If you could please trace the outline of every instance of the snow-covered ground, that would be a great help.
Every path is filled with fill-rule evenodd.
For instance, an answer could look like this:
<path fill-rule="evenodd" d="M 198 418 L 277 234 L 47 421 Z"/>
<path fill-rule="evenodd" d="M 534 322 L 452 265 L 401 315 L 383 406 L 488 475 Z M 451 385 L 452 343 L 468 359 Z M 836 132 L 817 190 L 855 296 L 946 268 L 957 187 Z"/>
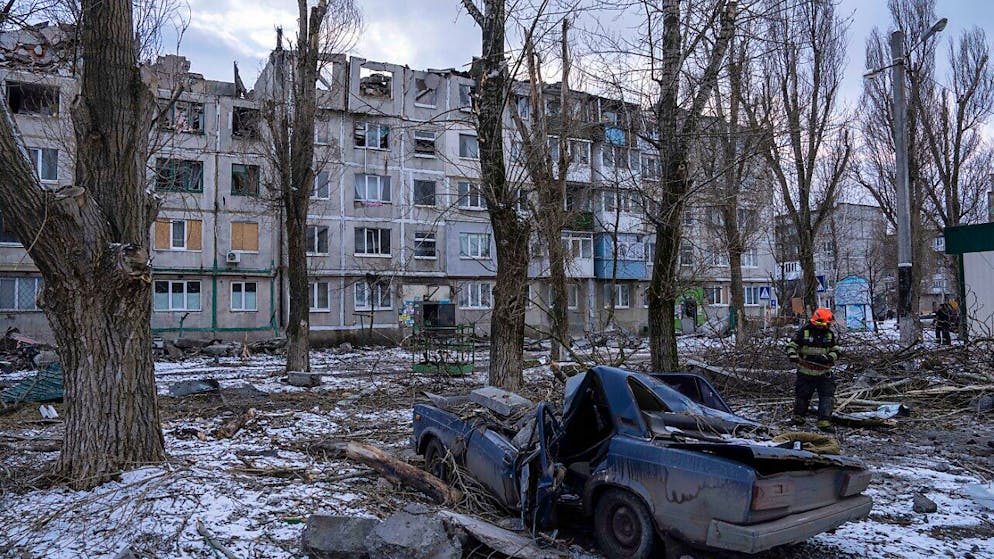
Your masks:
<path fill-rule="evenodd" d="M 483 362 L 468 379 L 423 378 L 410 373 L 410 357 L 401 350 L 383 348 L 351 352 L 319 351 L 311 357 L 314 371 L 324 373 L 322 386 L 311 389 L 291 387 L 281 380 L 281 359 L 261 355 L 247 360 L 198 358 L 156 365 L 169 463 L 125 472 L 119 480 L 82 493 L 59 486 L 28 491 L 22 483 L 56 456 L 54 452 L 5 452 L 0 445 L 0 481 L 10 484 L 0 488 L 0 556 L 69 558 L 112 557 L 127 545 L 144 557 L 214 557 L 213 552 L 197 529 L 198 522 L 240 557 L 297 558 L 302 520 L 314 512 L 382 516 L 421 496 L 389 485 L 348 461 L 324 456 L 309 444 L 321 438 L 371 441 L 409 458 L 410 408 L 422 391 L 455 392 L 480 384 L 485 377 Z M 807 559 L 836 557 L 913 558 L 956 557 L 994 558 L 994 512 L 982 508 L 963 492 L 966 484 L 986 482 L 980 469 L 969 470 L 943 442 L 922 437 L 912 425 L 887 433 L 851 430 L 839 433 L 845 450 L 867 461 L 878 472 L 869 492 L 876 502 L 871 518 L 821 535 L 800 546 L 773 551 L 767 557 Z M 37 418 L 37 410 L 22 410 L 19 415 L 0 417 L 0 444 L 15 437 L 59 440 L 61 425 L 28 423 Z M 221 396 L 169 397 L 169 388 L 178 381 L 215 378 L 222 387 Z M 212 433 L 229 414 L 248 407 L 257 408 L 257 419 L 231 439 L 215 439 Z M 912 497 L 921 490 L 938 504 L 938 513 L 927 515 L 912 512 Z M 682 338 L 681 352 L 704 350 L 719 342 L 705 338 Z M 527 372 L 529 385 L 551 385 L 549 369 L 538 365 Z M 992 438 L 988 423 L 960 427 L 979 432 L 979 445 Z"/>

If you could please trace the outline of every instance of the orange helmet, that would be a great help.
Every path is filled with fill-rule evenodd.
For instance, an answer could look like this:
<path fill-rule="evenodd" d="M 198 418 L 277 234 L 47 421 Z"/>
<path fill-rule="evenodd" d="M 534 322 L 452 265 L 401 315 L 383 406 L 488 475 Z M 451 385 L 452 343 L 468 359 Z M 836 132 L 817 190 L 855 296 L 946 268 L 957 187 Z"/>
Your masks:
<path fill-rule="evenodd" d="M 812 325 L 821 328 L 827 328 L 833 320 L 833 315 L 832 311 L 826 308 L 818 308 L 813 313 L 810 320 Z"/>

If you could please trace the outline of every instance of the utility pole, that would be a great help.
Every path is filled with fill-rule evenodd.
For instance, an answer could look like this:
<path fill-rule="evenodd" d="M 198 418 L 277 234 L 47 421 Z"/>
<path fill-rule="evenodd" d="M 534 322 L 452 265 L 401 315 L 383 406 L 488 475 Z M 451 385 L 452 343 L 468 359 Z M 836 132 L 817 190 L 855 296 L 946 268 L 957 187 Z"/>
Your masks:
<path fill-rule="evenodd" d="M 904 31 L 898 30 L 891 33 L 890 44 L 892 59 L 892 70 L 894 113 L 894 132 L 896 163 L 896 198 L 898 249 L 898 305 L 897 314 L 901 343 L 906 346 L 917 342 L 917 329 L 912 312 L 912 296 L 913 264 L 911 242 L 910 200 L 907 137 L 907 104 L 905 96 L 905 72 Z"/>

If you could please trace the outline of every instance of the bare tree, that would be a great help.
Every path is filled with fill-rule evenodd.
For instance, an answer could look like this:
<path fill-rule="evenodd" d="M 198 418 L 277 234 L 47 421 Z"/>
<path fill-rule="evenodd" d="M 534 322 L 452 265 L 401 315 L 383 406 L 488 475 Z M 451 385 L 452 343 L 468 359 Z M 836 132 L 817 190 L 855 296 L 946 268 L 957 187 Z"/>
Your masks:
<path fill-rule="evenodd" d="M 920 78 L 911 72 L 910 78 L 913 102 L 921 115 L 924 140 L 938 183 L 938 188 L 927 188 L 925 192 L 932 210 L 929 214 L 937 229 L 954 226 L 981 219 L 981 212 L 986 206 L 986 196 L 991 168 L 994 163 L 994 148 L 984 136 L 983 131 L 994 109 L 994 72 L 990 60 L 990 48 L 984 31 L 978 27 L 966 31 L 954 42 L 950 42 L 948 54 L 950 86 L 922 88 L 916 81 Z M 952 272 L 954 285 L 959 285 L 961 272 L 956 257 L 949 257 L 946 265 Z M 965 335 L 967 329 L 966 314 L 961 312 L 960 332 Z"/>
<path fill-rule="evenodd" d="M 711 2 L 698 7 L 687 6 L 688 10 L 701 10 L 701 15 L 681 15 L 681 3 L 676 0 L 667 0 L 659 13 L 649 1 L 643 6 L 649 17 L 644 23 L 649 47 L 649 64 L 659 93 L 652 105 L 656 128 L 655 138 L 647 138 L 658 150 L 661 163 L 658 209 L 650 218 L 654 225 L 656 236 L 653 272 L 648 289 L 649 309 L 649 348 L 653 370 L 674 370 L 678 367 L 674 314 L 677 295 L 678 267 L 684 210 L 691 185 L 689 175 L 691 143 L 699 131 L 703 110 L 717 82 L 718 75 L 734 32 L 739 4 L 734 0 Z M 702 68 L 695 72 L 686 67 L 694 62 Z M 696 76 L 690 81 L 684 76 L 689 73 Z M 662 37 L 656 35 L 661 26 Z M 681 85 L 686 89 L 681 96 Z"/>
<path fill-rule="evenodd" d="M 835 202 L 837 191 L 845 176 L 852 152 L 850 140 L 838 103 L 838 94 L 844 70 L 847 23 L 836 14 L 834 2 L 816 1 L 784 4 L 776 0 L 768 0 L 766 35 L 771 47 L 763 58 L 766 79 L 761 92 L 744 106 L 752 126 L 769 134 L 762 152 L 777 184 L 796 238 L 797 255 L 802 269 L 802 291 L 805 304 L 813 309 L 817 305 L 817 281 L 814 255 L 817 237 Z"/>
<path fill-rule="evenodd" d="M 6 222 L 12 226 L 45 280 L 38 302 L 50 322 L 63 368 L 67 403 L 64 442 L 56 469 L 76 487 L 86 489 L 109 479 L 123 469 L 164 459 L 164 447 L 154 383 L 150 324 L 151 280 L 149 233 L 159 202 L 149 191 L 145 174 L 150 125 L 157 108 L 152 94 L 140 75 L 131 0 L 83 0 L 80 5 L 79 52 L 83 64 L 79 79 L 79 93 L 72 112 L 76 141 L 75 185 L 57 190 L 45 189 L 36 176 L 4 98 L 0 117 L 0 202 Z"/>
<path fill-rule="evenodd" d="M 907 122 L 908 173 L 911 228 L 913 235 L 911 246 L 913 259 L 911 301 L 913 310 L 920 306 L 920 287 L 932 264 L 927 245 L 931 235 L 922 227 L 930 197 L 928 193 L 937 182 L 935 167 L 928 146 L 922 109 L 924 100 L 935 98 L 935 38 L 919 44 L 922 37 L 931 26 L 936 17 L 934 0 L 891 0 L 888 5 L 893 25 L 905 32 L 905 66 L 911 76 Z M 863 148 L 854 170 L 856 180 L 878 203 L 891 226 L 896 228 L 896 172 L 893 127 L 893 83 L 888 73 L 882 73 L 875 79 L 865 81 L 861 104 L 866 109 L 860 112 L 860 126 Z M 874 29 L 866 41 L 866 64 L 868 68 L 882 68 L 891 63 L 888 39 L 880 29 Z"/>
<path fill-rule="evenodd" d="M 760 223 L 757 206 L 761 205 L 759 184 L 764 183 L 762 175 L 765 171 L 759 152 L 761 136 L 746 127 L 741 99 L 750 97 L 754 80 L 750 57 L 754 55 L 749 32 L 740 32 L 730 46 L 729 58 L 708 107 L 716 118 L 710 120 L 701 142 L 700 167 L 705 178 L 716 182 L 716 187 L 708 189 L 708 194 L 703 197 L 710 208 L 716 209 L 720 216 L 719 220 L 707 220 L 721 246 L 714 249 L 726 252 L 729 271 L 731 308 L 736 320 L 736 341 L 740 342 L 745 339 L 747 328 L 743 279 L 743 256 L 747 250 L 753 250 Z M 740 22 L 740 27 L 746 27 L 748 22 Z"/>
<path fill-rule="evenodd" d="M 519 193 L 507 179 L 504 151 L 504 113 L 512 87 L 505 42 L 507 13 L 505 0 L 483 0 L 482 10 L 471 0 L 463 0 L 463 5 L 481 30 L 482 56 L 474 60 L 472 74 L 477 84 L 473 108 L 476 118 L 483 191 L 487 204 L 497 252 L 497 274 L 493 294 L 493 310 L 491 316 L 491 336 L 488 384 L 518 391 L 523 385 L 522 362 L 524 335 L 526 294 L 529 258 L 529 241 L 532 229 L 530 221 L 518 211 Z"/>
<path fill-rule="evenodd" d="M 298 0 L 298 23 L 297 36 L 291 50 L 283 50 L 281 38 L 271 56 L 273 66 L 272 91 L 262 105 L 267 128 L 266 134 L 275 175 L 273 189 L 283 217 L 286 233 L 289 304 L 286 332 L 287 341 L 286 371 L 310 371 L 309 350 L 309 316 L 310 310 L 307 259 L 307 219 L 315 176 L 315 126 L 317 111 L 317 82 L 321 65 L 326 56 L 351 40 L 360 20 L 360 15 L 352 0 L 320 0 L 309 8 L 307 0 Z"/>

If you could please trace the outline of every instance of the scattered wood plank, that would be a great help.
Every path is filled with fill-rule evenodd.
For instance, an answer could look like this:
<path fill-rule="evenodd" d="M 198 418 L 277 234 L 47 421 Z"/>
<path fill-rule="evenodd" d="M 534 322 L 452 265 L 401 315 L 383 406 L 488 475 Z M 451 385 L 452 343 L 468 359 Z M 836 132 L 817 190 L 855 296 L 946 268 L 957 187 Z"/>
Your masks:
<path fill-rule="evenodd" d="M 427 495 L 440 504 L 455 504 L 460 498 L 459 492 L 451 487 L 443 481 L 427 472 L 394 457 L 374 446 L 354 441 L 350 441 L 344 444 L 345 453 L 348 458 L 373 468 L 382 476 L 390 481 L 411 487 Z"/>
<path fill-rule="evenodd" d="M 224 438 L 232 438 L 235 434 L 256 417 L 256 412 L 255 408 L 248 408 L 242 412 L 226 422 L 214 432 L 214 437 L 219 439 Z"/>

